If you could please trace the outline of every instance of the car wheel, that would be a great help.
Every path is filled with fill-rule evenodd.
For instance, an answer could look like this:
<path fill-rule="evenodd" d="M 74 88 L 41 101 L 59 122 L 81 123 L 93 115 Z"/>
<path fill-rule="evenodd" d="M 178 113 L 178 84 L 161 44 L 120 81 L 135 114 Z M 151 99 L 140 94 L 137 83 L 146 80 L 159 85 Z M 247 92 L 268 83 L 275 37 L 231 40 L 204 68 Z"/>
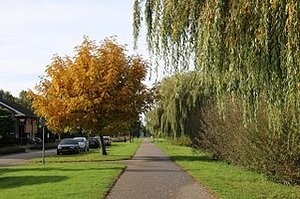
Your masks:
<path fill-rule="evenodd" d="M 57 150 L 57 155 L 61 155 L 60 154 Z"/>

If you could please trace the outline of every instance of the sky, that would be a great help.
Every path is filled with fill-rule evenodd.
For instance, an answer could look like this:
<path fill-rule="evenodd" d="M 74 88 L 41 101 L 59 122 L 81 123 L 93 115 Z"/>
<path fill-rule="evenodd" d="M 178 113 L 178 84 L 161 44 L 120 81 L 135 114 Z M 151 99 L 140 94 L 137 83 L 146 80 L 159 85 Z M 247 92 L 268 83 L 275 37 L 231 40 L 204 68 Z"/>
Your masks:
<path fill-rule="evenodd" d="M 51 63 L 52 57 L 56 54 L 63 56 L 65 55 L 74 56 L 74 47 L 78 45 L 83 41 L 83 37 L 87 36 L 91 39 L 99 42 L 108 37 L 116 35 L 118 43 L 128 45 L 128 55 L 135 54 L 141 55 L 144 59 L 149 60 L 149 56 L 146 49 L 145 36 L 141 36 L 139 40 L 139 47 L 137 51 L 133 51 L 132 21 L 133 5 L 133 0 L 47 0 L 0 0 L 0 89 L 7 91 L 17 97 L 21 90 L 33 89 L 40 79 L 39 77 L 45 74 L 46 66 Z M 154 81 L 152 77 L 152 81 L 148 80 L 145 84 L 150 84 Z"/>

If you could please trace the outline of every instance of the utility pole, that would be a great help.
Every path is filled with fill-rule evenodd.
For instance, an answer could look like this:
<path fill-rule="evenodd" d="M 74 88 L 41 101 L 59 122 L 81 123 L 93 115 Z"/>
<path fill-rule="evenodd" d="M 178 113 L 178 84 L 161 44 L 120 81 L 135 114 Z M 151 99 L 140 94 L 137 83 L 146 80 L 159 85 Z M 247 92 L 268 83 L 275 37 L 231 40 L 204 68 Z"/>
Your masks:
<path fill-rule="evenodd" d="M 43 137 L 42 142 L 43 140 L 42 145 L 42 163 L 44 166 L 45 162 L 45 131 L 44 133 L 45 125 L 45 118 L 41 117 L 39 121 L 40 124 L 42 128 L 42 139 Z"/>

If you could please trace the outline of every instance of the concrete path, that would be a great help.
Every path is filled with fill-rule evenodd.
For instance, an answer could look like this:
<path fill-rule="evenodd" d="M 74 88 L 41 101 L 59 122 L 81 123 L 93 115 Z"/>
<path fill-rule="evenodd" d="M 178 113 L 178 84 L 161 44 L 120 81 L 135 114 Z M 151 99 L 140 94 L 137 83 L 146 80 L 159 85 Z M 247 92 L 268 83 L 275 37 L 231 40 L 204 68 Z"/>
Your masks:
<path fill-rule="evenodd" d="M 153 144 L 146 140 L 141 146 L 132 160 L 126 161 L 126 165 L 128 166 L 125 171 L 118 180 L 106 198 L 109 199 L 213 199 L 214 197 L 202 186 L 198 183 L 196 183 L 194 179 L 186 173 L 164 154 Z"/>
<path fill-rule="evenodd" d="M 20 153 L 8 155 L 0 156 L 0 166 L 7 166 L 20 165 L 25 163 L 25 160 L 29 159 L 42 157 L 42 151 L 40 150 L 34 150 L 24 153 Z M 51 156 L 56 154 L 56 149 L 45 150 L 45 156 Z"/>

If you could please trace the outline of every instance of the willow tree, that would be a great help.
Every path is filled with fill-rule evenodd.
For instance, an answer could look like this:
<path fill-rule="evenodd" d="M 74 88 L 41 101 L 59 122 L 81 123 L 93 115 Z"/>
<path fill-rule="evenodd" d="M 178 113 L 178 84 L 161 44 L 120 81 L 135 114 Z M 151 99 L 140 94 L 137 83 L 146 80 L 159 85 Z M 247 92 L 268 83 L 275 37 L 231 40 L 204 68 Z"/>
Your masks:
<path fill-rule="evenodd" d="M 196 137 L 199 133 L 200 130 L 201 110 L 203 103 L 208 102 L 213 95 L 211 94 L 205 93 L 204 85 L 198 80 L 198 74 L 195 72 L 189 72 L 187 73 L 178 73 L 170 77 L 165 78 L 162 80 L 157 88 L 158 98 L 155 109 L 151 110 L 147 115 L 147 127 L 150 132 L 159 136 L 162 135 L 175 139 L 182 136 L 188 136 L 192 138 Z"/>
<path fill-rule="evenodd" d="M 146 110 L 149 97 L 149 93 L 145 86 L 142 82 L 146 76 L 147 68 L 147 63 L 137 56 L 126 56 L 124 46 L 120 45 L 113 39 L 106 39 L 99 46 L 94 42 L 85 37 L 82 44 L 76 48 L 76 55 L 72 58 L 55 56 L 46 71 L 46 75 L 36 87 L 37 93 L 30 93 L 33 100 L 33 106 L 37 115 L 42 116 L 46 118 L 48 127 L 55 132 L 66 132 L 72 129 L 83 129 L 100 135 L 102 146 L 104 146 L 103 139 L 103 135 L 115 134 L 119 131 L 129 128 L 139 117 L 139 115 Z M 105 147 L 102 147 L 102 154 L 106 155 Z"/>
<path fill-rule="evenodd" d="M 221 109 L 226 98 L 240 98 L 243 103 L 245 119 L 248 119 L 255 115 L 258 108 L 258 102 L 262 99 L 266 101 L 271 122 L 276 129 L 280 131 L 281 126 L 287 116 L 292 125 L 299 129 L 300 111 L 300 0 L 272 0 L 268 1 L 250 0 L 218 0 L 214 1 L 208 0 L 135 0 L 134 7 L 134 36 L 137 41 L 143 18 L 146 23 L 148 45 L 152 53 L 164 59 L 168 66 L 175 69 L 183 69 L 189 67 L 189 61 L 193 59 L 196 70 L 200 72 L 200 80 L 207 83 L 209 88 L 215 91 Z"/>

